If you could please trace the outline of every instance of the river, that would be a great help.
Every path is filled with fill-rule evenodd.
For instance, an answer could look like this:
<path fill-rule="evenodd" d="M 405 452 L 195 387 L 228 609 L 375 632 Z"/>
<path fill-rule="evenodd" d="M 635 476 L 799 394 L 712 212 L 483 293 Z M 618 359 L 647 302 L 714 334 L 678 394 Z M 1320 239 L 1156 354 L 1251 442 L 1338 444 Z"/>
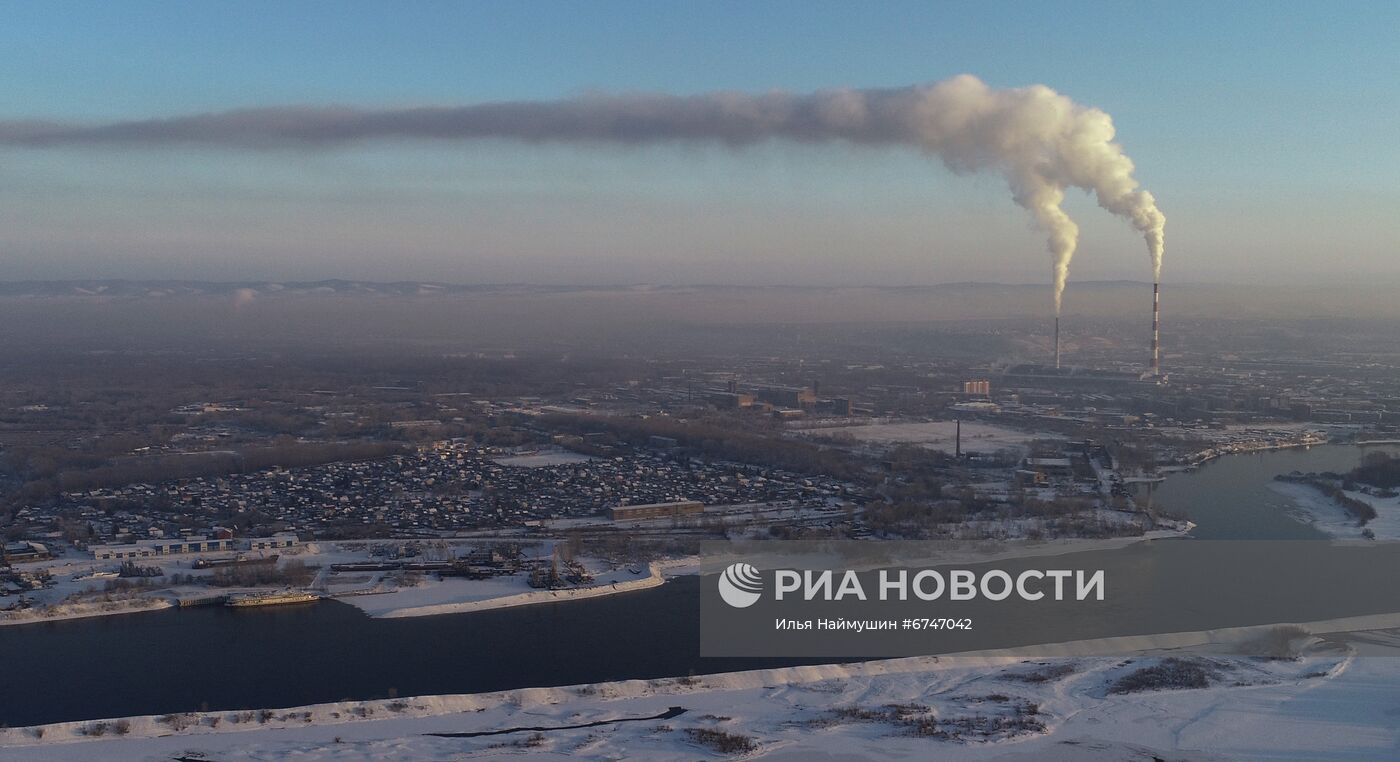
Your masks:
<path fill-rule="evenodd" d="M 1312 472 L 1331 471 L 1344 472 L 1356 466 L 1364 452 L 1381 450 L 1393 453 L 1400 451 L 1396 445 L 1363 446 L 1330 444 L 1303 448 L 1290 448 L 1224 456 L 1201 466 L 1196 471 L 1172 474 L 1164 482 L 1139 489 L 1138 499 L 1186 516 L 1198 525 L 1191 534 L 1198 539 L 1265 540 L 1297 540 L 1322 539 L 1325 535 L 1299 519 L 1298 508 L 1292 500 L 1272 488 L 1274 476 L 1295 471 Z"/>
<path fill-rule="evenodd" d="M 0 691 L 0 723 L 16 726 L 59 721 L 197 710 L 283 707 L 340 700 L 472 692 L 736 670 L 803 662 L 799 660 L 700 659 L 697 622 L 698 577 L 685 577 L 656 588 L 575 602 L 533 605 L 477 613 L 389 619 L 372 619 L 352 606 L 337 601 L 237 610 L 214 606 L 70 620 L 0 628 L 0 662 L 7 689 Z"/>
<path fill-rule="evenodd" d="M 341 700 L 490 691 L 526 687 L 651 678 L 833 661 L 829 658 L 700 658 L 699 653 L 699 579 L 685 576 L 657 588 L 582 601 L 537 605 L 468 614 L 374 620 L 353 607 L 336 601 L 248 610 L 207 607 L 0 627 L 0 666 L 7 688 L 0 692 L 0 723 L 15 726 L 61 721 L 197 710 L 284 707 Z M 1314 539 L 1319 533 L 1292 517 L 1288 500 L 1269 488 L 1273 475 L 1290 471 L 1345 470 L 1356 463 L 1361 451 L 1357 447 L 1332 445 L 1224 457 L 1188 473 L 1175 474 L 1151 490 L 1153 502 L 1187 514 L 1198 525 L 1193 534 L 1200 539 Z M 1159 565 L 1170 544 L 1152 543 L 1155 548 L 1127 549 L 1135 557 L 1117 562 Z M 1154 591 L 1190 593 L 1152 581 Z M 1347 613 L 1318 607 L 1319 618 Z"/>

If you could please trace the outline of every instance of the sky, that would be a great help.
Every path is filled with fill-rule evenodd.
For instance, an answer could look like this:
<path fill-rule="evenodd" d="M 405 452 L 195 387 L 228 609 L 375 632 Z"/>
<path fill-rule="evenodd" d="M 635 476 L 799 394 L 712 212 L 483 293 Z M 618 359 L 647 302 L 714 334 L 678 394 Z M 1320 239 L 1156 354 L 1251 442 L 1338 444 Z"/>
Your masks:
<path fill-rule="evenodd" d="M 903 87 L 971 73 L 998 89 L 1040 84 L 1112 116 L 1122 146 L 1166 217 L 1165 281 L 1284 284 L 1400 281 L 1400 150 L 1400 4 L 1366 3 L 791 2 L 76 2 L 12 0 L 0 6 L 0 121 L 39 120 L 92 124 L 274 106 L 348 106 L 373 109 L 570 98 L 591 93 L 809 92 L 822 89 Z M 478 283 L 896 285 L 965 281 L 1048 282 L 1051 268 L 1044 238 L 996 174 L 957 175 L 911 147 L 767 142 L 735 149 L 708 143 L 618 145 L 393 139 L 265 150 L 213 145 L 0 145 L 0 280 L 106 278 L 252 280 L 344 278 Z M 1151 278 L 1141 235 L 1073 188 L 1065 207 L 1083 228 L 1069 281 Z"/>

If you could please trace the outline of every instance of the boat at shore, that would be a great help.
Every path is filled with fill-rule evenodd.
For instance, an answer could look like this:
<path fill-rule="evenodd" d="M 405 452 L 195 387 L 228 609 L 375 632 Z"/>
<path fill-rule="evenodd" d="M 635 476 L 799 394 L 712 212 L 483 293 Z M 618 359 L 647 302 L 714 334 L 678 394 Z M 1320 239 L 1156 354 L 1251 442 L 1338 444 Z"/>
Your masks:
<path fill-rule="evenodd" d="M 225 605 L 231 607 L 251 607 L 313 602 L 319 600 L 320 596 L 313 593 L 294 591 L 271 593 L 255 593 L 231 596 L 225 601 Z"/>

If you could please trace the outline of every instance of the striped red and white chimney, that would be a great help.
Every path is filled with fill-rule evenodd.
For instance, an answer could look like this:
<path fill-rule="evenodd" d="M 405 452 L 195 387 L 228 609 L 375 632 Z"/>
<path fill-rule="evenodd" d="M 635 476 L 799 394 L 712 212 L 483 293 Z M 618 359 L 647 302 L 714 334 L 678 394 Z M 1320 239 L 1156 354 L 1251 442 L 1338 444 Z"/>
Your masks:
<path fill-rule="evenodd" d="M 1159 283 L 1153 282 L 1153 306 L 1152 329 L 1151 358 L 1151 371 L 1153 375 L 1158 375 L 1160 371 L 1159 356 L 1159 330 L 1160 306 Z"/>

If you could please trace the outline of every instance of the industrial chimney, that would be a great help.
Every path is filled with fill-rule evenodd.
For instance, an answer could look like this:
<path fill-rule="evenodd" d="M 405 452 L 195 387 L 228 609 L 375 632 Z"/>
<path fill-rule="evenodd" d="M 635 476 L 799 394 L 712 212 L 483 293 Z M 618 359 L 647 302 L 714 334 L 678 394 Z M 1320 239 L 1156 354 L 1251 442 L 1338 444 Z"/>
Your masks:
<path fill-rule="evenodd" d="M 1059 369 L 1061 365 L 1060 354 L 1060 320 L 1058 314 L 1054 321 L 1054 368 Z"/>
<path fill-rule="evenodd" d="M 1151 373 L 1155 376 L 1160 375 L 1159 352 L 1159 325 L 1160 309 L 1159 284 L 1154 282 L 1153 287 L 1152 339 L 1151 344 Z"/>

